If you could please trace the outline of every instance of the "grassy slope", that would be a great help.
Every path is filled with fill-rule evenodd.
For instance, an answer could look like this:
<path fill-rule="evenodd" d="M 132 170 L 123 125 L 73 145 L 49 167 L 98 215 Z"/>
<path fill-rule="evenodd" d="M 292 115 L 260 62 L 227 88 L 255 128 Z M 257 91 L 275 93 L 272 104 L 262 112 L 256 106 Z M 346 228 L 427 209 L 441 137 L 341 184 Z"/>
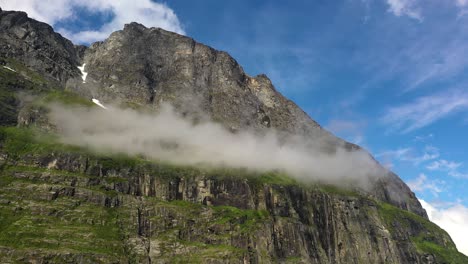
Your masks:
<path fill-rule="evenodd" d="M 449 235 L 445 231 L 435 224 L 413 213 L 399 209 L 389 204 L 383 203 L 379 203 L 379 212 L 382 218 L 385 222 L 391 233 L 395 236 L 397 232 L 394 228 L 403 226 L 406 229 L 422 230 L 412 235 L 410 239 L 420 253 L 433 254 L 439 263 L 468 263 L 468 257 L 457 251 L 457 250 Z"/>

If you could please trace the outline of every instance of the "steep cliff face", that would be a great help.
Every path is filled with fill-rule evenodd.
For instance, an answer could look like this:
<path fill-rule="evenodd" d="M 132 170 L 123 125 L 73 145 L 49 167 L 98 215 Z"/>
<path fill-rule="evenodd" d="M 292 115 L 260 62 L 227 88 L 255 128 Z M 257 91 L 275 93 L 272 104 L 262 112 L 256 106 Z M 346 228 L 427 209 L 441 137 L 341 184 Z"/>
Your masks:
<path fill-rule="evenodd" d="M 35 137 L 32 130 L 2 127 L 0 134 L 0 262 L 144 263 L 191 262 L 232 263 L 426 263 L 463 262 L 467 259 L 459 254 L 449 236 L 442 230 L 427 220 L 427 216 L 412 192 L 395 174 L 383 175 L 370 192 L 358 192 L 298 181 L 276 173 L 257 174 L 240 170 L 188 168 L 146 161 L 133 157 L 105 156 L 74 147 L 58 144 L 49 136 Z M 53 31 L 50 26 L 28 18 L 25 13 L 0 11 L 0 63 L 0 95 L 1 125 L 34 126 L 53 130 L 42 105 L 54 100 L 69 104 L 89 105 L 91 98 L 157 110 L 163 101 L 173 104 L 177 110 L 187 115 L 206 116 L 234 131 L 249 129 L 262 133 L 273 128 L 286 136 L 291 134 L 304 136 L 321 145 L 324 151 L 332 152 L 341 145 L 351 152 L 360 148 L 335 137 L 323 129 L 297 106 L 277 92 L 269 79 L 264 75 L 249 77 L 234 59 L 227 54 L 198 43 L 192 39 L 159 29 L 149 28 L 133 23 L 114 33 L 104 42 L 95 43 L 88 48 L 77 47 Z M 30 99 L 19 100 L 17 92 L 34 93 L 41 103 Z M 88 75 L 84 83 L 77 67 L 83 64 Z"/>
<path fill-rule="evenodd" d="M 30 131 L 10 128 L 2 130 L 2 162 L 8 161 L 10 165 L 2 170 L 0 196 L 0 259 L 4 261 L 49 261 L 59 263 L 65 261 L 84 263 L 102 262 L 161 263 L 188 262 L 217 263 L 441 263 L 445 261 L 463 263 L 464 257 L 457 252 L 449 236 L 442 230 L 424 218 L 361 194 L 328 186 L 303 184 L 283 175 L 272 173 L 254 174 L 241 170 L 209 170 L 152 163 L 134 158 L 98 155 L 54 143 L 41 143 L 33 139 Z M 429 251 L 430 247 L 441 248 L 442 253 Z"/>
<path fill-rule="evenodd" d="M 70 41 L 64 38 L 59 34 L 54 32 L 51 26 L 28 18 L 27 14 L 23 12 L 9 11 L 2 11 L 0 8 L 0 41 L 2 44 L 0 47 L 0 57 L 14 59 L 39 73 L 49 80 L 58 83 L 58 85 L 64 85 L 69 78 L 80 76 L 80 71 L 75 67 L 79 64 L 80 58 L 80 53 L 81 55 L 85 47 L 81 46 L 75 47 Z"/>

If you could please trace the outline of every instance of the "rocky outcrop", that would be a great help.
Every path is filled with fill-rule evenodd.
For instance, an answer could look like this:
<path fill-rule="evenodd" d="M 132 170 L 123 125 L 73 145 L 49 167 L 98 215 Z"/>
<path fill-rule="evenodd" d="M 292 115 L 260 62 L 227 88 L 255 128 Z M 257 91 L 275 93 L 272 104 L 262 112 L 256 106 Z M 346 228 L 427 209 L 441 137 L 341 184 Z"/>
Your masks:
<path fill-rule="evenodd" d="M 313 136 L 330 135 L 292 102 L 277 92 L 269 79 L 264 75 L 253 77 L 248 76 L 237 62 L 228 54 L 196 42 L 190 38 L 157 28 L 148 28 L 134 22 L 125 26 L 123 30 L 113 33 L 106 41 L 95 43 L 87 50 L 84 57 L 85 69 L 88 73 L 87 82 L 76 87 L 69 86 L 70 89 L 84 89 L 83 94 L 111 102 L 117 100 L 136 104 L 157 106 L 163 102 L 168 102 L 181 112 L 189 112 L 199 111 L 209 114 L 212 119 L 221 122 L 233 130 L 248 129 L 272 128 L 293 134 Z"/>
<path fill-rule="evenodd" d="M 53 82 L 63 86 L 69 78 L 80 76 L 80 72 L 76 67 L 82 64 L 80 56 L 84 47 L 80 46 L 77 48 L 68 40 L 64 38 L 53 30 L 52 27 L 44 23 L 28 18 L 27 14 L 23 12 L 11 11 L 4 11 L 0 10 L 0 57 L 14 59 L 39 73 L 44 77 Z"/>

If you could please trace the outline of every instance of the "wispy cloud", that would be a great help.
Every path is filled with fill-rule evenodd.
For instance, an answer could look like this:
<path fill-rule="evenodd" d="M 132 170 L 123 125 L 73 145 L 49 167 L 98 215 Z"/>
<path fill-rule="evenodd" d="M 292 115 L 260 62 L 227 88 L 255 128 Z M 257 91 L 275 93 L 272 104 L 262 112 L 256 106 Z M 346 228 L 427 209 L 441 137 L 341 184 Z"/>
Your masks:
<path fill-rule="evenodd" d="M 384 124 L 390 126 L 390 130 L 394 131 L 398 131 L 404 134 L 418 129 L 427 126 L 456 112 L 468 110 L 468 93 L 456 91 L 450 91 L 452 92 L 439 93 L 419 98 L 410 103 L 388 109 L 380 121 Z"/>
<path fill-rule="evenodd" d="M 423 152 L 418 154 L 413 148 L 401 148 L 394 150 L 390 150 L 379 153 L 374 156 L 381 159 L 385 162 L 390 163 L 396 160 L 397 161 L 409 162 L 416 166 L 424 162 L 430 161 L 435 159 L 440 156 L 438 148 L 429 145 L 424 148 Z"/>
<path fill-rule="evenodd" d="M 391 12 L 395 15 L 398 16 L 402 16 L 404 15 L 417 20 L 422 21 L 423 19 L 420 8 L 416 6 L 416 1 L 414 0 L 387 0 L 387 4 L 389 5 L 389 12 Z"/>
<path fill-rule="evenodd" d="M 468 61 L 464 58 L 468 57 L 468 49 L 465 44 L 468 37 L 468 31 L 465 26 L 468 17 L 457 18 L 457 10 L 462 8 L 454 8 L 455 0 L 445 2 L 429 1 L 387 0 L 390 13 L 399 16 L 406 16 L 405 10 L 424 10 L 427 15 L 423 23 L 411 23 L 407 21 L 384 18 L 380 18 L 375 24 L 376 29 L 367 41 L 366 51 L 358 51 L 356 62 L 370 77 L 359 89 L 366 90 L 381 87 L 389 87 L 385 84 L 390 83 L 398 93 L 407 93 L 419 89 L 432 89 L 434 83 L 443 84 L 444 88 L 457 77 L 460 85 L 468 82 L 463 76 L 468 66 Z"/>
<path fill-rule="evenodd" d="M 462 162 L 451 161 L 441 158 L 439 149 L 430 145 L 426 145 L 423 151 L 416 151 L 414 148 L 410 147 L 384 151 L 376 154 L 375 157 L 379 159 L 386 167 L 390 168 L 394 167 L 394 162 L 405 162 L 410 163 L 420 169 L 424 169 L 428 171 L 434 171 L 446 173 L 446 175 L 457 178 L 468 179 L 468 172 L 464 172 L 460 170 L 463 166 Z M 420 182 L 427 177 L 423 174 L 425 177 L 420 177 L 418 181 L 413 181 L 412 183 Z"/>
<path fill-rule="evenodd" d="M 378 157 L 385 157 L 399 159 L 406 156 L 411 150 L 411 148 L 398 148 L 400 149 L 393 150 L 389 150 L 379 153 L 374 156 Z"/>
<path fill-rule="evenodd" d="M 445 184 L 443 181 L 439 180 L 429 180 L 426 175 L 421 173 L 417 178 L 409 181 L 407 183 L 413 192 L 414 191 L 420 192 L 428 190 L 429 191 L 435 196 L 437 197 L 439 193 L 440 193 L 444 190 L 440 187 Z"/>
<path fill-rule="evenodd" d="M 468 179 L 468 173 L 466 173 L 460 172 L 456 170 L 455 171 L 451 171 L 450 170 L 449 175 L 454 177 L 456 178 L 459 178 Z"/>
<path fill-rule="evenodd" d="M 172 9 L 163 3 L 159 3 L 149 0 L 122 0 L 118 1 L 102 0 L 49 0 L 45 2 L 40 0 L 17 1 L 5 0 L 0 0 L 0 5 L 5 9 L 20 10 L 25 11 L 33 18 L 54 25 L 59 22 L 65 21 L 70 22 L 81 18 L 76 14 L 77 9 L 83 9 L 90 13 L 96 14 L 103 13 L 110 13 L 113 15 L 111 20 L 103 24 L 96 30 L 71 31 L 66 28 L 59 28 L 58 31 L 77 43 L 89 43 L 107 38 L 113 32 L 123 28 L 124 24 L 132 22 L 138 22 L 150 27 L 158 27 L 178 33 L 185 34 L 181 24 L 177 16 Z"/>
<path fill-rule="evenodd" d="M 440 81 L 455 76 L 463 71 L 467 66 L 467 62 L 464 58 L 468 55 L 468 49 L 465 44 L 466 38 L 466 34 L 465 30 L 449 24 L 448 26 L 449 30 L 445 29 L 437 29 L 434 36 L 427 36 L 423 37 L 412 46 L 405 51 L 407 57 L 411 64 L 412 70 L 408 73 L 408 77 L 405 92 L 411 91 L 420 87 L 430 81 Z"/>
<path fill-rule="evenodd" d="M 464 178 L 468 179 L 468 173 L 464 172 L 462 172 L 458 169 L 464 166 L 462 162 L 449 161 L 442 159 L 434 161 L 427 166 L 425 167 L 429 170 L 434 171 L 438 171 L 447 172 L 448 175 L 457 178 Z"/>
<path fill-rule="evenodd" d="M 413 141 L 420 142 L 426 142 L 434 138 L 434 134 L 430 133 L 431 134 L 423 135 L 418 135 L 414 137 Z"/>
<path fill-rule="evenodd" d="M 366 125 L 366 123 L 361 121 L 354 121 L 339 119 L 333 119 L 324 127 L 328 130 L 337 135 L 342 137 L 351 142 L 355 144 L 362 144 L 364 140 L 363 129 Z"/>
<path fill-rule="evenodd" d="M 461 164 L 461 163 L 454 162 L 441 159 L 441 160 L 434 161 L 426 167 L 427 169 L 431 170 L 435 170 L 450 171 L 455 170 L 462 165 Z"/>
<path fill-rule="evenodd" d="M 462 7 L 467 6 L 468 4 L 468 0 L 456 0 L 456 2 L 457 6 Z"/>

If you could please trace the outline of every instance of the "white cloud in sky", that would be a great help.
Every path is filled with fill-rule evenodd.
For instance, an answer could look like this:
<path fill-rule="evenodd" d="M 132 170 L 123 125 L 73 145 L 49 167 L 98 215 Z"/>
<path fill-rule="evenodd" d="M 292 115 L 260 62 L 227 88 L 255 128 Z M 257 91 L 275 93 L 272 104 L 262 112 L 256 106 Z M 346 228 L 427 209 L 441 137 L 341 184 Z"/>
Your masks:
<path fill-rule="evenodd" d="M 394 150 L 389 150 L 376 154 L 375 156 L 384 160 L 384 162 L 391 163 L 392 160 L 395 160 L 409 162 L 416 166 L 423 162 L 430 161 L 436 159 L 440 156 L 438 148 L 429 145 L 425 147 L 423 152 L 418 154 L 413 148 L 401 148 Z"/>
<path fill-rule="evenodd" d="M 459 10 L 458 18 L 460 18 L 468 14 L 468 0 L 456 0 L 456 4 L 458 8 L 459 6 L 460 12 Z"/>
<path fill-rule="evenodd" d="M 366 123 L 361 121 L 354 121 L 339 119 L 333 119 L 324 127 L 328 130 L 337 135 L 342 136 L 348 141 L 358 145 L 363 143 L 364 137 L 362 129 L 366 126 Z"/>
<path fill-rule="evenodd" d="M 456 162 L 444 160 L 445 159 L 441 159 L 441 160 L 434 161 L 426 167 L 427 169 L 432 170 L 437 170 L 448 171 L 455 170 L 462 164 Z"/>
<path fill-rule="evenodd" d="M 468 5 L 468 0 L 456 0 L 457 7 L 458 6 L 463 7 L 467 5 Z"/>
<path fill-rule="evenodd" d="M 405 15 L 409 17 L 417 20 L 422 21 L 423 17 L 422 17 L 420 9 L 416 6 L 416 1 L 412 0 L 387 0 L 387 4 L 389 5 L 389 12 L 393 13 L 396 16 L 401 16 Z"/>
<path fill-rule="evenodd" d="M 137 22 L 149 27 L 158 27 L 181 34 L 185 34 L 181 24 L 177 16 L 172 9 L 163 3 L 159 3 L 149 0 L 121 0 L 117 1 L 111 0 L 17 0 L 13 1 L 9 0 L 0 0 L 0 4 L 4 10 L 21 10 L 27 12 L 29 16 L 38 20 L 54 25 L 59 22 L 71 21 L 80 19 L 75 12 L 75 8 L 81 8 L 93 13 L 112 13 L 113 17 L 110 21 L 104 24 L 98 30 L 87 30 L 75 32 L 70 31 L 64 28 L 59 28 L 58 31 L 75 42 L 80 43 L 89 43 L 107 38 L 112 32 L 122 29 L 125 23 Z"/>
<path fill-rule="evenodd" d="M 406 162 L 411 163 L 419 168 L 423 168 L 429 171 L 436 171 L 443 172 L 450 176 L 457 178 L 464 178 L 468 179 L 468 173 L 458 170 L 463 166 L 462 162 L 449 161 L 440 157 L 440 152 L 438 148 L 430 145 L 426 145 L 423 151 L 417 151 L 413 148 L 410 147 L 406 148 L 400 148 L 393 150 L 387 150 L 376 154 L 375 157 L 377 158 L 388 168 L 394 167 L 393 161 Z M 426 175 L 421 174 L 419 178 L 410 182 L 411 183 L 416 185 L 413 186 L 418 186 L 426 181 L 427 179 Z M 421 191 L 414 188 L 410 186 L 414 191 Z M 431 191 L 435 191 L 434 187 Z M 424 167 L 420 166 L 424 164 Z M 419 185 L 415 184 L 419 182 Z"/>
<path fill-rule="evenodd" d="M 71 1 L 69 0 L 14 0 L 16 1 L 8 0 L 0 0 L 0 4 L 2 9 L 9 10 L 20 10 L 28 13 L 29 16 L 36 19 L 50 24 L 54 24 L 56 22 L 70 17 L 73 15 Z"/>
<path fill-rule="evenodd" d="M 464 110 L 468 110 L 468 93 L 455 91 L 450 91 L 421 97 L 409 103 L 388 109 L 380 120 L 383 124 L 391 126 L 391 130 L 398 131 L 404 134 L 418 129 L 427 126 L 456 112 Z"/>
<path fill-rule="evenodd" d="M 447 208 L 438 208 L 437 206 L 430 204 L 423 200 L 420 200 L 421 204 L 428 214 L 430 220 L 448 232 L 452 239 L 455 243 L 459 251 L 468 256 L 468 208 L 460 204 L 454 205 Z"/>
<path fill-rule="evenodd" d="M 389 150 L 379 153 L 375 154 L 375 157 L 379 159 L 383 164 L 383 166 L 391 170 L 394 166 L 393 161 L 395 160 L 399 160 L 404 156 L 408 155 L 408 154 L 411 150 L 411 148 L 398 148 L 400 149 L 393 150 Z"/>
<path fill-rule="evenodd" d="M 463 76 L 468 66 L 466 58 L 468 54 L 466 43 L 468 31 L 465 27 L 467 16 L 457 18 L 457 13 L 463 13 L 468 14 L 468 5 L 456 8 L 456 0 L 444 1 L 418 1 L 386 0 L 385 4 L 389 6 L 388 13 L 406 16 L 403 7 L 415 7 L 419 8 L 427 13 L 423 23 L 397 23 L 382 19 L 374 21 L 379 30 L 367 40 L 368 44 L 363 52 L 358 50 L 355 62 L 371 76 L 359 89 L 366 90 L 376 87 L 388 87 L 382 82 L 393 81 L 399 82 L 395 87 L 403 93 L 426 88 L 435 82 L 442 82 L 453 81 L 454 77 Z M 465 85 L 467 80 L 463 80 L 461 85 Z M 446 89 L 446 85 L 441 85 L 442 89 Z"/>
<path fill-rule="evenodd" d="M 411 91 L 418 88 L 431 81 L 443 80 L 457 75 L 465 70 L 467 66 L 467 62 L 464 58 L 468 55 L 468 50 L 465 45 L 466 37 L 466 31 L 459 28 L 452 28 L 449 24 L 446 29 L 441 30 L 442 35 L 438 36 L 438 32 L 434 31 L 434 36 L 421 37 L 412 48 L 407 49 L 406 54 L 409 60 L 412 61 L 412 70 L 408 85 L 405 90 L 405 92 Z M 428 43 L 428 41 L 433 41 L 433 43 Z"/>
<path fill-rule="evenodd" d="M 379 153 L 374 156 L 378 157 L 389 157 L 399 159 L 407 155 L 407 153 L 411 151 L 411 148 L 398 148 L 400 149 L 393 150 L 389 150 Z"/>
<path fill-rule="evenodd" d="M 464 173 L 459 171 L 459 168 L 464 165 L 463 164 L 462 162 L 458 162 L 443 160 L 445 159 L 442 159 L 434 161 L 427 166 L 425 167 L 429 170 L 434 171 L 440 171 L 447 172 L 448 175 L 453 177 L 460 178 L 468 178 L 468 173 Z"/>
<path fill-rule="evenodd" d="M 455 170 L 454 171 L 450 171 L 449 174 L 449 175 L 457 178 L 461 178 L 468 179 L 468 173 L 463 173 L 459 171 Z"/>
<path fill-rule="evenodd" d="M 407 182 L 408 186 L 410 187 L 412 191 L 417 192 L 422 192 L 427 190 L 431 192 L 433 195 L 437 197 L 439 193 L 441 193 L 443 190 L 442 186 L 445 184 L 443 181 L 437 180 L 428 180 L 427 176 L 425 174 L 421 173 L 418 177 L 414 179 Z"/>
<path fill-rule="evenodd" d="M 420 163 L 438 158 L 440 156 L 438 148 L 431 146 L 426 146 L 424 152 L 421 156 L 411 157 L 408 159 L 406 160 L 412 162 L 416 165 L 420 164 Z"/>
<path fill-rule="evenodd" d="M 418 135 L 414 137 L 413 141 L 420 142 L 425 142 L 430 140 L 434 138 L 434 134 L 430 133 L 431 134 L 423 135 Z"/>

